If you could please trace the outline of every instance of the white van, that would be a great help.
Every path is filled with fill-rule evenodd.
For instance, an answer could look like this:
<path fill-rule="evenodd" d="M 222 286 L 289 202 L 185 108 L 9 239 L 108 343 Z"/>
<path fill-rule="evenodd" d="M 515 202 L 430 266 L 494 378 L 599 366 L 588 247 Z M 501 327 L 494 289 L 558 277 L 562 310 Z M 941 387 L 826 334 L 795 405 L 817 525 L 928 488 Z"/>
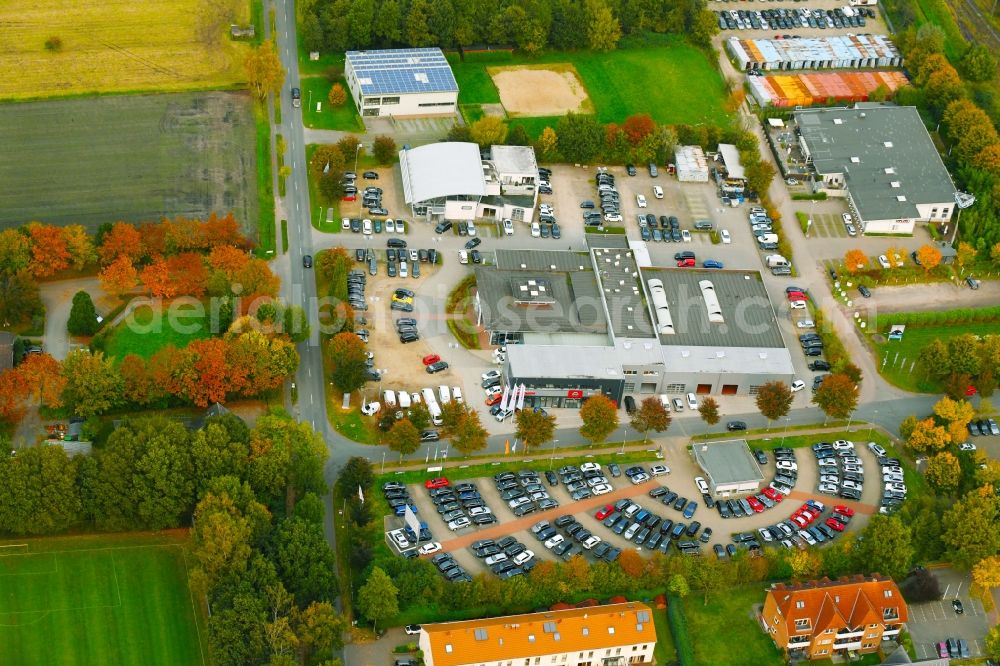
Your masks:
<path fill-rule="evenodd" d="M 451 400 L 450 390 L 448 386 L 442 385 L 439 388 L 439 394 L 440 404 L 444 405 L 449 403 Z"/>
<path fill-rule="evenodd" d="M 458 403 L 464 403 L 462 392 L 460 387 L 452 387 L 451 391 L 453 400 Z"/>
<path fill-rule="evenodd" d="M 790 267 L 790 262 L 785 258 L 781 255 L 775 254 L 773 255 L 767 255 L 765 258 L 766 265 L 770 268 L 781 267 Z"/>
<path fill-rule="evenodd" d="M 659 401 L 666 411 L 670 412 L 670 399 L 668 395 L 664 394 L 659 394 Z"/>
<path fill-rule="evenodd" d="M 442 415 L 440 406 L 439 406 L 436 401 L 427 403 L 428 410 L 431 416 L 432 423 L 436 426 L 441 426 L 443 423 Z"/>
<path fill-rule="evenodd" d="M 468 236 L 472 237 L 476 236 L 476 228 L 473 222 L 471 220 L 467 225 L 467 232 Z"/>
<path fill-rule="evenodd" d="M 413 392 L 410 397 L 411 397 L 411 403 L 415 405 L 416 404 L 418 404 L 422 402 L 421 394 L 418 392 Z"/>
<path fill-rule="evenodd" d="M 422 388 L 421 393 L 424 403 L 428 405 L 428 407 L 433 403 L 437 402 L 433 389 L 429 388 Z"/>
<path fill-rule="evenodd" d="M 385 390 L 383 393 L 383 401 L 390 407 L 395 407 L 397 403 L 395 393 L 393 390 Z"/>
<path fill-rule="evenodd" d="M 398 391 L 398 397 L 399 407 L 403 409 L 408 409 L 411 405 L 410 395 L 405 391 Z"/>
<path fill-rule="evenodd" d="M 777 234 L 769 233 L 756 237 L 759 244 L 763 245 L 771 243 L 779 243 L 779 238 Z"/>

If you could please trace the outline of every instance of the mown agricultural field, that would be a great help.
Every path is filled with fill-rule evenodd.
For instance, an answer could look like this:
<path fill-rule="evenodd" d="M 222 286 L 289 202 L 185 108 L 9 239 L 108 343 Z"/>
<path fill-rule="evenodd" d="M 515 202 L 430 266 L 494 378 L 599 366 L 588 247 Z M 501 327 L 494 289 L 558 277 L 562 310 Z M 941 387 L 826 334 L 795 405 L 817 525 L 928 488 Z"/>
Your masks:
<path fill-rule="evenodd" d="M 75 0 L 4 0 L 0 5 L 0 89 L 0 99 L 29 99 L 99 92 L 168 91 L 230 87 L 246 79 L 241 65 L 248 45 L 230 41 L 228 34 L 229 16 L 236 15 L 241 23 L 248 21 L 249 3 L 237 0 L 210 2 L 199 0 L 103 0 L 93 2 Z M 227 5 L 228 9 L 218 12 L 211 8 Z"/>
<path fill-rule="evenodd" d="M 0 641 L 3 645 L 3 663 L 13 666 L 40 664 L 136 664 L 171 666 L 199 666 L 208 663 L 202 618 L 196 608 L 189 590 L 184 541 L 167 534 L 153 537 L 115 535 L 43 539 L 6 542 L 0 550 L 0 579 L 5 594 L 0 595 Z"/>
<path fill-rule="evenodd" d="M 35 220 L 56 224 L 80 223 L 93 230 L 103 223 L 121 220 L 135 222 L 176 216 L 203 217 L 212 211 L 221 214 L 231 211 L 255 240 L 259 210 L 254 122 L 251 98 L 243 93 L 180 93 L 174 94 L 99 97 L 0 105 L 0 137 L 4 137 L 0 160 L 0 229 Z"/>

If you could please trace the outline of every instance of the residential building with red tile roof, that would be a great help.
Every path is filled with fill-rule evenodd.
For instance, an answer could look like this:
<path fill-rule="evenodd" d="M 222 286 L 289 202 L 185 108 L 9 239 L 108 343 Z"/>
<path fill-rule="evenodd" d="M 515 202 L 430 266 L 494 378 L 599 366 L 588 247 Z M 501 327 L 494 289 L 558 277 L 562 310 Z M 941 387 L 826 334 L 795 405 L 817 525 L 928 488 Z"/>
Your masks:
<path fill-rule="evenodd" d="M 657 639 L 650 606 L 637 602 L 630 602 L 581 608 L 463 621 L 422 625 L 419 642 L 426 666 L 618 666 L 653 664 L 653 653 Z"/>
<path fill-rule="evenodd" d="M 759 619 L 765 632 L 769 634 L 777 647 L 791 656 L 814 659 L 825 659 L 844 652 L 868 653 L 877 651 L 887 641 L 886 648 L 892 648 L 908 618 L 908 608 L 895 582 L 877 574 L 869 578 L 863 576 L 843 577 L 835 581 L 827 579 L 791 585 L 775 584 L 768 590 Z"/>

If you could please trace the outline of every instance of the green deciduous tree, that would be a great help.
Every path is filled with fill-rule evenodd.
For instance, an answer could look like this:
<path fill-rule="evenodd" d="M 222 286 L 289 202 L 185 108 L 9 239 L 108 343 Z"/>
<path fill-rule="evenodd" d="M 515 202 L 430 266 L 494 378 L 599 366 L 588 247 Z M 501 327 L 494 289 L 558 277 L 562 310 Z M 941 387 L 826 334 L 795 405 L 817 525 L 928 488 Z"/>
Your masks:
<path fill-rule="evenodd" d="M 420 433 L 407 418 L 396 421 L 396 422 L 385 435 L 384 440 L 386 445 L 391 449 L 400 453 L 400 460 L 405 455 L 411 454 L 419 448 L 420 444 Z"/>
<path fill-rule="evenodd" d="M 714 398 L 708 396 L 701 399 L 698 409 L 700 415 L 703 421 L 709 425 L 715 425 L 720 421 L 719 406 L 717 402 Z"/>
<path fill-rule="evenodd" d="M 630 420 L 630 426 L 644 436 L 644 442 L 650 430 L 658 433 L 666 430 L 670 425 L 672 421 L 670 414 L 658 398 L 649 397 L 642 400 L 638 408 Z"/>
<path fill-rule="evenodd" d="M 469 129 L 470 136 L 471 140 L 479 145 L 482 150 L 492 145 L 501 145 L 505 143 L 508 135 L 508 128 L 501 117 L 495 116 L 485 116 L 472 124 Z"/>
<path fill-rule="evenodd" d="M 383 165 L 392 164 L 397 158 L 397 146 L 395 141 L 392 137 L 384 135 L 375 136 L 373 143 L 372 154 L 379 163 Z"/>
<path fill-rule="evenodd" d="M 859 571 L 866 573 L 878 573 L 899 579 L 909 571 L 914 552 L 911 540 L 911 529 L 897 516 L 873 515 L 862 533 L 863 539 L 857 542 L 854 549 L 855 565 Z"/>
<path fill-rule="evenodd" d="M 618 427 L 619 421 L 617 407 L 606 395 L 600 394 L 588 398 L 581 407 L 580 414 L 583 424 L 580 429 L 580 434 L 592 444 L 602 442 Z"/>
<path fill-rule="evenodd" d="M 600 124 L 594 116 L 569 113 L 559 120 L 555 131 L 558 136 L 558 150 L 567 162 L 586 163 L 598 155 L 603 145 L 604 131 Z"/>
<path fill-rule="evenodd" d="M 285 77 L 285 71 L 272 41 L 266 39 L 261 45 L 252 49 L 247 55 L 244 63 L 249 85 L 258 99 L 264 101 L 270 93 L 279 93 Z"/>
<path fill-rule="evenodd" d="M 384 624 L 399 613 L 398 600 L 398 591 L 392 581 L 382 568 L 377 566 L 372 569 L 366 582 L 358 591 L 357 607 L 363 616 L 372 621 L 376 628 Z"/>
<path fill-rule="evenodd" d="M 598 0 L 584 0 L 583 6 L 587 45 L 590 49 L 598 51 L 610 51 L 615 49 L 621 37 L 621 25 L 613 13 L 609 5 Z"/>
<path fill-rule="evenodd" d="M 934 455 L 929 458 L 925 472 L 926 479 L 937 492 L 944 495 L 950 494 L 957 488 L 961 473 L 959 461 L 953 454 L 944 451 Z"/>
<path fill-rule="evenodd" d="M 989 46 L 985 44 L 973 44 L 963 56 L 960 62 L 960 67 L 966 79 L 970 81 L 979 82 L 988 81 L 995 77 L 997 68 L 997 58 Z"/>
<path fill-rule="evenodd" d="M 975 489 L 958 500 L 942 519 L 944 530 L 941 537 L 951 561 L 955 566 L 967 570 L 982 559 L 996 555 L 1000 550 L 1000 532 L 997 528 L 1000 520 L 1000 499 L 995 495 L 993 486 L 986 485 Z"/>
<path fill-rule="evenodd" d="M 69 458 L 61 447 L 55 446 L 23 447 L 16 456 L 0 455 L 0 532 L 17 535 L 40 534 L 51 534 L 65 530 L 80 522 L 82 515 L 82 503 L 77 480 L 78 460 Z"/>
<path fill-rule="evenodd" d="M 66 381 L 62 397 L 64 404 L 76 414 L 85 418 L 104 413 L 122 402 L 124 383 L 112 360 L 99 351 L 92 354 L 88 349 L 78 349 L 70 352 L 63 363 L 63 375 Z"/>
<path fill-rule="evenodd" d="M 332 366 L 331 379 L 336 387 L 345 393 L 353 391 L 363 386 L 367 379 L 367 349 L 362 340 L 352 332 L 342 332 L 334 336 L 327 345 L 327 353 Z"/>
<path fill-rule="evenodd" d="M 287 590 L 294 595 L 296 602 L 303 607 L 318 601 L 330 602 L 337 595 L 337 585 L 334 554 L 326 542 L 321 525 L 308 522 L 298 517 L 291 517 L 282 521 L 275 532 L 272 540 L 273 560 L 277 571 Z"/>
<path fill-rule="evenodd" d="M 482 425 L 478 411 L 470 408 L 452 433 L 452 444 L 457 450 L 466 455 L 486 448 L 488 435 L 487 431 Z"/>
<path fill-rule="evenodd" d="M 274 411 L 258 419 L 250 438 L 250 460 L 247 477 L 258 498 L 273 510 L 283 508 L 286 516 L 291 514 L 298 498 L 308 492 L 322 494 L 326 492 L 323 470 L 328 454 L 327 448 L 321 437 L 314 431 L 309 423 L 297 423 L 282 411 Z"/>

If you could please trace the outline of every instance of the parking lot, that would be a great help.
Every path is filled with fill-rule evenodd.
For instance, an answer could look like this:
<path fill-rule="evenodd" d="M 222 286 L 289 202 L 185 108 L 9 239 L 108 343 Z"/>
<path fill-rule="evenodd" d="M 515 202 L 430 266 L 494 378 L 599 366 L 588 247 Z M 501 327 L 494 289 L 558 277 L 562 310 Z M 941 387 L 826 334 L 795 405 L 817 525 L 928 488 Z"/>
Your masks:
<path fill-rule="evenodd" d="M 965 639 L 972 657 L 984 656 L 984 638 L 989 628 L 989 623 L 981 602 L 968 596 L 968 589 L 972 579 L 969 574 L 943 568 L 931 570 L 938 579 L 940 588 L 944 596 L 943 600 L 909 604 L 910 619 L 907 624 L 918 659 L 938 657 L 937 643 L 950 637 Z M 963 613 L 957 614 L 951 603 L 956 597 L 961 601 Z"/>

